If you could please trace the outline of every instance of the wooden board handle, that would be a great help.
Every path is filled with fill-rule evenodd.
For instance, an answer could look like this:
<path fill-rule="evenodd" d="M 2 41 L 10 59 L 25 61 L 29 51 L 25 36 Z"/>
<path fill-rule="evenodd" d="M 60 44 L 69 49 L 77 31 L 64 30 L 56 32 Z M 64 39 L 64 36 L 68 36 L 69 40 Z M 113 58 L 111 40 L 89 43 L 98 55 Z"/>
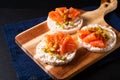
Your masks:
<path fill-rule="evenodd" d="M 101 12 L 105 14 L 103 15 L 105 15 L 110 12 L 116 9 L 117 7 L 117 2 L 118 4 L 117 0 L 101 0 L 101 4 L 99 8 L 101 10 L 99 11 L 103 11 Z"/>

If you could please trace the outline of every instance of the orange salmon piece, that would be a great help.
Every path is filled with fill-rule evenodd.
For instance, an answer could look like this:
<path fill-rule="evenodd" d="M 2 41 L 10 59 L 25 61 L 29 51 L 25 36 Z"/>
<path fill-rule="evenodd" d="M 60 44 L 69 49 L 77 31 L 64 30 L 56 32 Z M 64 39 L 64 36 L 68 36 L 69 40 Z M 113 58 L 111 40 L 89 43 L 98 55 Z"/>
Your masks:
<path fill-rule="evenodd" d="M 53 35 L 46 35 L 46 39 L 47 47 L 50 48 L 54 45 L 55 41 L 55 39 Z"/>
<path fill-rule="evenodd" d="M 74 19 L 78 16 L 80 15 L 80 11 L 74 8 L 70 7 L 69 10 L 69 12 L 68 17 L 72 19 Z"/>
<path fill-rule="evenodd" d="M 96 33 L 92 33 L 88 35 L 84 38 L 83 39 L 84 42 L 89 43 L 91 42 L 99 39 L 95 34 Z"/>
<path fill-rule="evenodd" d="M 61 8 L 56 8 L 55 11 L 57 12 L 62 16 L 67 9 L 66 7 L 59 7 Z"/>
<path fill-rule="evenodd" d="M 60 23 L 64 21 L 64 17 L 63 19 L 60 14 L 58 12 L 52 11 L 50 12 L 49 12 L 48 16 L 53 20 L 57 22 L 61 22 Z"/>
<path fill-rule="evenodd" d="M 101 40 L 98 40 L 90 42 L 91 45 L 95 47 L 104 48 L 106 47 L 106 44 Z"/>
<path fill-rule="evenodd" d="M 60 8 L 56 8 L 55 11 L 50 11 L 48 15 L 51 19 L 59 23 L 62 23 L 67 20 L 72 19 L 73 20 L 81 14 L 83 13 L 81 12 L 77 9 L 70 7 L 68 10 L 67 7 L 58 7 Z"/>
<path fill-rule="evenodd" d="M 90 34 L 91 33 L 87 30 L 79 30 L 78 33 L 80 38 L 82 39 L 86 37 L 86 36 Z"/>
<path fill-rule="evenodd" d="M 66 35 L 61 32 L 57 32 L 59 33 L 48 35 L 46 35 L 46 42 L 49 43 L 55 43 L 53 44 L 57 43 L 61 43 Z"/>
<path fill-rule="evenodd" d="M 67 35 L 61 32 L 59 32 L 53 36 L 55 37 L 55 42 L 61 44 L 66 36 Z"/>
<path fill-rule="evenodd" d="M 59 32 L 60 37 L 59 35 L 58 37 L 60 38 L 58 38 L 60 42 L 61 45 L 64 40 L 64 38 L 68 35 L 66 34 L 61 33 L 63 32 Z"/>
<path fill-rule="evenodd" d="M 51 35 L 46 35 L 46 40 L 47 46 L 48 48 L 52 48 L 54 44 L 58 44 L 59 48 L 58 46 L 57 52 L 60 52 L 58 53 L 63 54 L 74 51 L 77 47 L 74 40 L 72 38 L 69 34 L 65 34 L 61 32 L 58 32 L 58 33 Z"/>
<path fill-rule="evenodd" d="M 64 39 L 63 43 L 61 45 L 60 50 L 60 54 L 62 54 L 74 51 L 77 47 L 74 41 L 70 35 L 67 35 Z"/>

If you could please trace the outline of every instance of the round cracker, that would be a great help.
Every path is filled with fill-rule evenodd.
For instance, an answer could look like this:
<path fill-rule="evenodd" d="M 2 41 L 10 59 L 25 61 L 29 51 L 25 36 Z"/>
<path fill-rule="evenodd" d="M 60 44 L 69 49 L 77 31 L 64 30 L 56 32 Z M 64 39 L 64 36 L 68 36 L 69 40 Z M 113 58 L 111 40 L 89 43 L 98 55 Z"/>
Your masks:
<path fill-rule="evenodd" d="M 80 30 L 85 29 L 92 27 L 97 27 L 98 26 L 107 31 L 108 31 L 108 32 L 110 36 L 111 37 L 108 41 L 107 47 L 103 48 L 95 47 L 91 45 L 88 43 L 81 41 L 83 40 L 79 38 L 79 37 L 78 35 L 78 40 L 82 47 L 86 48 L 90 51 L 95 52 L 105 52 L 109 51 L 115 46 L 116 42 L 116 35 L 114 31 L 112 29 L 105 26 L 102 26 L 98 24 L 92 24 L 85 26 L 81 28 L 82 29 Z"/>

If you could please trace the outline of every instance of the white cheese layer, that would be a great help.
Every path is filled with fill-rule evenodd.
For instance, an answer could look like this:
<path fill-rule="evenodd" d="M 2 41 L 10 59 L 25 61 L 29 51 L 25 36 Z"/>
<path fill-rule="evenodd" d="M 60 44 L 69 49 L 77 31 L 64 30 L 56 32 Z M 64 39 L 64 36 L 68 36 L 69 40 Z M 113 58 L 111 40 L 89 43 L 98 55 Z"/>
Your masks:
<path fill-rule="evenodd" d="M 90 24 L 92 25 L 85 26 L 80 30 L 82 30 L 92 27 L 98 27 L 99 26 L 103 29 L 107 31 L 107 35 L 108 33 L 110 35 L 110 39 L 108 41 L 107 47 L 103 48 L 95 47 L 91 45 L 88 43 L 81 41 L 83 40 L 79 38 L 79 37 L 78 35 L 78 40 L 80 43 L 82 47 L 86 48 L 90 51 L 95 52 L 106 52 L 110 50 L 115 46 L 116 42 L 116 35 L 114 31 L 109 28 L 105 27 L 107 26 L 103 26 L 96 24 Z"/>
<path fill-rule="evenodd" d="M 56 24 L 56 21 L 53 20 L 48 17 L 47 20 L 47 24 L 50 30 L 55 31 L 53 32 L 60 31 L 66 33 L 67 33 L 71 34 L 76 32 L 76 31 L 80 29 L 83 23 L 83 20 L 80 16 L 78 17 L 73 21 L 74 25 L 75 26 L 68 25 L 64 25 L 64 28 L 63 28 L 59 25 Z"/>

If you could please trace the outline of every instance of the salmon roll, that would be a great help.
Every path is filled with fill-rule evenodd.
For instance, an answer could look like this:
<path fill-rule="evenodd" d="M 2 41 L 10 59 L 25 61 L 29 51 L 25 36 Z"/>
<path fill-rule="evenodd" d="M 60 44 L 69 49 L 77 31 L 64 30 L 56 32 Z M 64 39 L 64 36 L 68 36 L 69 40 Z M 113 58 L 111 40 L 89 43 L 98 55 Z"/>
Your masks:
<path fill-rule="evenodd" d="M 115 32 L 111 29 L 106 27 L 107 26 L 103 26 L 98 24 L 90 24 L 90 25 L 82 27 L 81 30 L 78 31 L 78 39 L 79 43 L 83 46 L 82 47 L 86 48 L 90 51 L 95 52 L 105 52 L 109 51 L 115 46 L 116 42 L 116 36 Z"/>
<path fill-rule="evenodd" d="M 83 23 L 83 20 L 81 16 L 82 13 L 83 12 L 75 8 L 71 7 L 69 9 L 65 7 L 58 7 L 60 8 L 56 8 L 55 11 L 50 11 L 48 15 L 47 22 L 49 29 L 53 31 L 61 31 L 62 32 L 71 34 L 76 32 L 76 31 L 80 29 Z"/>
<path fill-rule="evenodd" d="M 76 50 L 77 52 L 77 47 L 75 42 L 71 36 L 71 35 L 60 32 L 56 32 L 58 33 L 54 33 L 47 35 L 45 35 L 43 40 L 37 45 L 36 49 L 36 53 L 35 58 L 38 58 L 42 61 L 47 64 L 54 65 L 54 66 L 66 64 L 70 62 L 75 56 Z"/>

